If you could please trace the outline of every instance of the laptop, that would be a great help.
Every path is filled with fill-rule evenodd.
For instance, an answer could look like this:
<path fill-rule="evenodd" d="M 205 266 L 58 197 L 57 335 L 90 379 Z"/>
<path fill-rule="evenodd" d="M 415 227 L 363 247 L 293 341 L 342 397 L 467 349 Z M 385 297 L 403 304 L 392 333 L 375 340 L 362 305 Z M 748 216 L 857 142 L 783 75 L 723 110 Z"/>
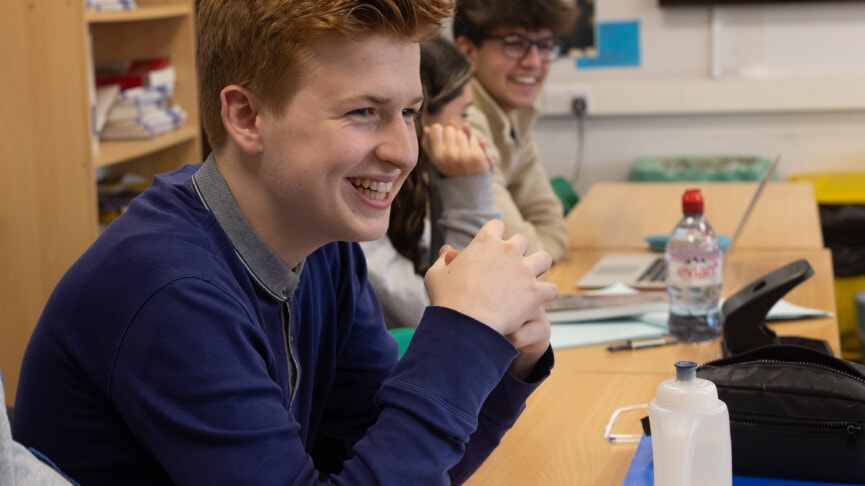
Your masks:
<path fill-rule="evenodd" d="M 639 289 L 656 290 L 665 289 L 667 272 L 666 262 L 663 255 L 642 253 L 640 254 L 611 254 L 603 257 L 581 278 L 575 283 L 577 288 L 585 289 L 606 287 L 617 283 L 621 283 Z M 757 202 L 765 186 L 774 172 L 780 160 L 778 155 L 766 171 L 761 179 L 759 184 L 739 222 L 726 251 L 729 256 L 745 224 Z"/>

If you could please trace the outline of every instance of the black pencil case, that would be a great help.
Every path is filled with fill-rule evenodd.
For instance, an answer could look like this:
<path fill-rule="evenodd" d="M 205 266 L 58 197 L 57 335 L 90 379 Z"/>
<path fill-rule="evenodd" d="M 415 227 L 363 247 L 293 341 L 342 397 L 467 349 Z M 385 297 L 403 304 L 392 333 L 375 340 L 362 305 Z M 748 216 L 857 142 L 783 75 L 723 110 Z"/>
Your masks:
<path fill-rule="evenodd" d="M 719 398 L 726 403 L 730 416 L 733 472 L 741 475 L 861 484 L 865 481 L 865 365 L 837 358 L 811 348 L 794 345 L 767 345 L 725 358 L 706 363 L 698 368 L 696 376 L 712 381 L 717 387 Z"/>

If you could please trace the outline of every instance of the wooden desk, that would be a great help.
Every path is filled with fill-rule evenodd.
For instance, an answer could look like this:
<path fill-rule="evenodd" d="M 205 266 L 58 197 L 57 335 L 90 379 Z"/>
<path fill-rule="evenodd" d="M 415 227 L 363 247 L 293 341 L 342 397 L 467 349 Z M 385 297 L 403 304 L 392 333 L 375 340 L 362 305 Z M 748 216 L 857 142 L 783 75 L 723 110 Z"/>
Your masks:
<path fill-rule="evenodd" d="M 579 203 L 568 215 L 567 220 L 571 248 L 646 248 L 647 244 L 643 239 L 646 235 L 670 232 L 681 217 L 681 196 L 685 189 L 692 187 L 702 189 L 705 203 L 705 215 L 716 231 L 731 238 L 757 187 L 758 183 L 732 182 L 709 183 L 598 183 L 593 185 Z M 813 185 L 805 182 L 772 182 L 768 183 L 743 229 L 736 248 L 749 249 L 774 249 L 823 248 L 823 239 Z"/>
<path fill-rule="evenodd" d="M 619 407 L 646 403 L 654 397 L 657 384 L 675 374 L 641 374 L 580 372 L 561 368 L 558 364 L 552 375 L 528 400 L 526 410 L 483 466 L 466 484 L 470 486 L 521 486 L 526 485 L 561 486 L 614 486 L 621 485 L 636 448 L 637 443 L 611 443 L 603 437 L 604 429 L 612 413 Z M 637 434 L 641 432 L 639 419 L 648 414 L 647 410 L 637 410 L 621 415 L 616 422 L 613 432 Z"/>
<path fill-rule="evenodd" d="M 834 280 L 830 251 L 826 249 L 814 250 L 779 250 L 775 251 L 747 250 L 733 251 L 724 266 L 724 284 L 722 295 L 726 298 L 765 274 L 799 258 L 806 258 L 814 270 L 814 275 L 797 286 L 784 296 L 785 300 L 801 306 L 833 312 L 833 317 L 778 322 L 768 326 L 781 335 L 793 335 L 825 339 L 830 343 L 836 356 L 841 356 L 837 319 L 834 315 L 835 311 Z M 619 371 L 636 372 L 643 371 L 666 372 L 676 360 L 684 359 L 701 363 L 720 357 L 720 338 L 712 342 L 696 344 L 683 344 L 640 350 L 636 352 L 610 353 L 606 351 L 606 345 L 581 347 L 577 352 L 557 352 L 557 362 L 584 371 Z M 556 263 L 548 275 L 548 280 L 557 284 L 561 293 L 575 293 L 574 281 L 594 264 L 605 252 L 597 250 L 571 250 L 561 261 Z"/>
<path fill-rule="evenodd" d="M 674 376 L 673 363 L 683 359 L 703 363 L 721 356 L 719 340 L 703 344 L 679 344 L 663 347 L 613 353 L 607 352 L 605 344 L 556 351 L 556 364 L 551 376 L 529 399 L 527 409 L 488 460 L 468 482 L 470 486 L 493 485 L 596 485 L 610 486 L 622 484 L 637 444 L 633 443 L 611 443 L 603 438 L 604 428 L 614 410 L 624 406 L 646 403 L 654 397 L 658 383 Z M 814 275 L 790 291 L 784 298 L 795 304 L 836 312 L 830 251 L 823 249 L 801 250 L 785 250 L 771 251 L 745 250 L 734 252 L 728 262 L 723 295 L 728 296 L 768 272 L 798 258 L 806 258 L 814 269 Z M 574 292 L 574 282 L 605 252 L 597 250 L 572 250 L 550 270 L 549 280 L 558 284 L 561 292 Z M 840 356 L 837 323 L 833 317 L 777 323 L 770 326 L 780 335 L 798 335 L 826 339 Z M 621 415 L 614 428 L 615 433 L 641 433 L 639 418 L 648 414 L 644 409 Z"/>

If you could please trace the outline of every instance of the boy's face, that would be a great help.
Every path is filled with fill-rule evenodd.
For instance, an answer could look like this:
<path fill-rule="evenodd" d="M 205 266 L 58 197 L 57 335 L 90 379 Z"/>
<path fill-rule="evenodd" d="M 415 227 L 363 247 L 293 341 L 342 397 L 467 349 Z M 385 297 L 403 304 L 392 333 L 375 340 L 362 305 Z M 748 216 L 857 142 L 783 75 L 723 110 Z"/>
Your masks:
<path fill-rule="evenodd" d="M 491 38 L 483 40 L 478 46 L 464 39 L 460 45 L 472 63 L 475 77 L 506 113 L 516 108 L 531 107 L 541 90 L 550 68 L 550 62 L 541 56 L 536 46 L 531 46 L 521 59 L 507 58 L 503 51 L 502 40 Z M 533 40 L 548 40 L 554 36 L 551 30 L 528 31 L 522 28 L 506 27 L 490 31 L 487 36 L 499 36 L 511 34 L 518 34 Z"/>
<path fill-rule="evenodd" d="M 414 119 L 423 102 L 419 70 L 419 45 L 390 36 L 375 35 L 358 42 L 335 36 L 316 42 L 312 48 L 312 58 L 297 91 L 282 114 L 264 112 L 258 121 L 262 134 L 263 157 L 259 179 L 266 193 L 267 206 L 280 213 L 271 215 L 273 220 L 284 221 L 296 239 L 301 233 L 305 241 L 318 245 L 333 241 L 362 241 L 376 239 L 385 233 L 394 196 L 417 161 L 418 150 Z"/>

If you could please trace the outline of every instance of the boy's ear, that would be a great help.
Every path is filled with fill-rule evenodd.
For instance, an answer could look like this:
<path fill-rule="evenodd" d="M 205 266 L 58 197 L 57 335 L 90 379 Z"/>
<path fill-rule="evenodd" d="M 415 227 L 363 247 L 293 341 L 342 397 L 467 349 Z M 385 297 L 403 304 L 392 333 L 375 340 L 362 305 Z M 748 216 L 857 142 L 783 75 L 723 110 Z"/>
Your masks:
<path fill-rule="evenodd" d="M 221 117 L 228 136 L 245 152 L 252 153 L 258 153 L 261 149 L 261 140 L 257 122 L 259 113 L 256 101 L 252 93 L 237 84 L 224 87 L 220 94 L 221 100 Z"/>
<path fill-rule="evenodd" d="M 462 53 L 464 54 L 471 64 L 473 68 L 476 66 L 475 57 L 477 47 L 470 39 L 465 36 L 458 36 L 455 40 L 455 44 Z"/>

